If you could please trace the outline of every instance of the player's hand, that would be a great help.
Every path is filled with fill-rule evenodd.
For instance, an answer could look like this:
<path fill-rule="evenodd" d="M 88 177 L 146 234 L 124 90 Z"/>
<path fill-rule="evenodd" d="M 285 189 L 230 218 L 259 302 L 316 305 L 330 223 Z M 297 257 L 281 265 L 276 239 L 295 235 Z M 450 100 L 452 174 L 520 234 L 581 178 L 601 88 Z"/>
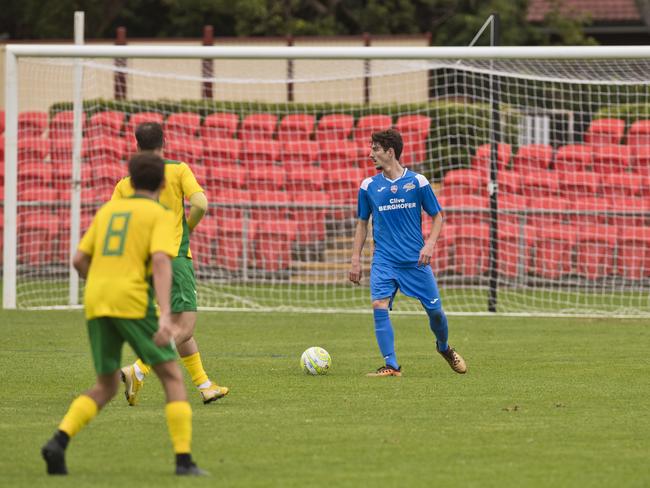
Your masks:
<path fill-rule="evenodd" d="M 360 262 L 357 262 L 353 261 L 351 265 L 350 271 L 349 274 L 349 280 L 353 283 L 357 285 L 359 285 L 362 275 L 361 267 Z"/>
<path fill-rule="evenodd" d="M 164 314 L 159 317 L 159 326 L 158 331 L 154 334 L 153 338 L 154 342 L 157 346 L 162 347 L 169 345 L 173 339 L 174 326 L 169 314 Z"/>
<path fill-rule="evenodd" d="M 425 244 L 420 253 L 418 262 L 418 266 L 426 265 L 430 264 L 432 255 L 433 255 L 434 246 L 433 245 Z"/>

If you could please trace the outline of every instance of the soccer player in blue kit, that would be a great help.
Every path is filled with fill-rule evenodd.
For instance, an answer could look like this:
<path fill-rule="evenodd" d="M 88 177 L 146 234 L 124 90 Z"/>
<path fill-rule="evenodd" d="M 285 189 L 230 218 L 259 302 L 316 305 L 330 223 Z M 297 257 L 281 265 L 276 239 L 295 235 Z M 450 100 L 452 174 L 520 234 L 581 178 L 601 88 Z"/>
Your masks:
<path fill-rule="evenodd" d="M 419 299 L 429 318 L 429 325 L 436 338 L 436 349 L 456 373 L 464 374 L 468 370 L 464 360 L 448 343 L 448 324 L 443 310 L 437 285 L 430 263 L 436 241 L 442 228 L 442 210 L 426 177 L 405 168 L 398 162 L 404 145 L 399 131 L 389 129 L 372 134 L 370 156 L 380 173 L 362 181 L 358 194 L 358 220 L 354 239 L 349 280 L 358 285 L 361 278 L 361 254 L 367 235 L 369 217 L 373 218 L 373 235 L 375 247 L 370 274 L 370 285 L 376 337 L 385 365 L 367 376 L 401 376 L 401 369 L 394 350 L 394 334 L 389 315 L 393 300 L 399 288 L 405 295 Z M 425 242 L 422 235 L 422 210 L 433 218 L 432 230 Z"/>

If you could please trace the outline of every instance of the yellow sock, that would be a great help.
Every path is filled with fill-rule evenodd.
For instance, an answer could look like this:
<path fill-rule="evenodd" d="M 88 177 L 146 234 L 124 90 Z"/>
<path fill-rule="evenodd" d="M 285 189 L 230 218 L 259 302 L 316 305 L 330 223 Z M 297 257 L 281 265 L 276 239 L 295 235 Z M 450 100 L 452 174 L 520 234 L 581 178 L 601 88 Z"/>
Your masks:
<path fill-rule="evenodd" d="M 199 351 L 191 355 L 185 357 L 181 357 L 183 363 L 185 367 L 189 373 L 193 382 L 197 387 L 207 382 L 209 378 L 203 367 Z"/>
<path fill-rule="evenodd" d="M 190 448 L 192 433 L 192 427 L 191 423 L 192 415 L 192 411 L 190 405 L 187 401 L 174 401 L 166 404 L 165 411 L 169 433 L 172 441 L 174 452 L 176 454 L 191 453 Z"/>
<path fill-rule="evenodd" d="M 72 437 L 78 433 L 85 425 L 97 415 L 98 411 L 98 407 L 94 400 L 88 396 L 84 395 L 81 395 L 72 402 L 66 414 L 60 424 L 58 428 L 60 430 Z"/>
<path fill-rule="evenodd" d="M 143 362 L 140 358 L 138 358 L 135 363 L 140 370 L 145 376 L 149 374 L 151 370 L 151 367 Z"/>

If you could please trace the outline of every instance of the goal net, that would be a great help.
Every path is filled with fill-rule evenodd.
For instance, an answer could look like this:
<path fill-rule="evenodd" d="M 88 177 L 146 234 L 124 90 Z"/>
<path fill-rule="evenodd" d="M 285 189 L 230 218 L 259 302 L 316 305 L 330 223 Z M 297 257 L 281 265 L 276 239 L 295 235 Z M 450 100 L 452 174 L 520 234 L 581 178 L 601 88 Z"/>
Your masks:
<path fill-rule="evenodd" d="M 7 104 L 4 150 L 4 305 L 8 308 L 66 307 L 81 304 L 83 285 L 70 270 L 71 247 L 87 227 L 96 209 L 110 198 L 115 183 L 126 174 L 126 163 L 135 150 L 134 129 L 140 122 L 159 121 L 165 129 L 165 158 L 187 162 L 207 194 L 210 209 L 191 237 L 200 307 L 217 309 L 332 311 L 369 310 L 368 276 L 372 253 L 372 230 L 363 253 L 364 278 L 358 288 L 347 281 L 356 217 L 356 195 L 362 179 L 377 174 L 368 157 L 371 132 L 392 127 L 400 131 L 405 143 L 401 164 L 427 176 L 445 212 L 445 221 L 432 264 L 447 312 L 486 313 L 490 297 L 498 313 L 650 316 L 650 56 L 629 59 L 593 55 L 563 59 L 557 50 L 539 59 L 472 57 L 472 52 L 487 52 L 488 48 L 467 48 L 455 59 L 428 48 L 421 57 L 395 55 L 393 59 L 372 59 L 374 48 L 368 48 L 369 59 L 304 58 L 289 60 L 276 55 L 254 59 L 213 56 L 211 76 L 202 71 L 206 50 L 174 59 L 139 54 L 120 63 L 92 51 L 84 58 L 17 56 L 14 82 L 15 103 Z M 413 313 L 422 309 L 416 299 L 397 298 L 394 310 Z M 430 218 L 423 214 L 423 234 L 430 232 Z"/>

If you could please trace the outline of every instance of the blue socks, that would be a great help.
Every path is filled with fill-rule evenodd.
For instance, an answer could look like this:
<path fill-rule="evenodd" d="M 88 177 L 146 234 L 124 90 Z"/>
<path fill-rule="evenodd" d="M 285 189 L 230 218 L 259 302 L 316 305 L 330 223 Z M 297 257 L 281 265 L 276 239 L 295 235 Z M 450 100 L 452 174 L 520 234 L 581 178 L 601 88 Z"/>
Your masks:
<path fill-rule="evenodd" d="M 448 325 L 446 316 L 441 308 L 437 309 L 426 309 L 425 307 L 426 312 L 429 317 L 429 325 L 436 338 L 438 351 L 443 352 L 448 349 Z"/>
<path fill-rule="evenodd" d="M 381 352 L 384 358 L 386 365 L 395 369 L 399 369 L 399 367 L 394 350 L 394 334 L 387 309 L 374 309 L 373 312 L 376 338 Z"/>

